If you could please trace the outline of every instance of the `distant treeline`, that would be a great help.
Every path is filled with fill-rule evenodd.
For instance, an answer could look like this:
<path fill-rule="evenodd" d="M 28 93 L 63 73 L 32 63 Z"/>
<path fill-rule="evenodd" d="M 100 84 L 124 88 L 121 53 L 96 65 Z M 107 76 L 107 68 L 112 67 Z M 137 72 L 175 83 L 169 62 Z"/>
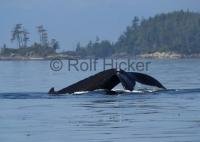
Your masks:
<path fill-rule="evenodd" d="M 188 11 L 184 11 L 180 10 L 182 11 L 177 11 L 165 14 L 161 14 L 154 16 L 156 17 L 151 17 L 147 19 L 139 19 L 138 17 L 134 17 L 131 25 L 127 27 L 125 31 L 118 39 L 116 43 L 112 43 L 107 40 L 102 40 L 102 41 L 97 38 L 96 41 L 90 41 L 86 46 L 81 46 L 80 43 L 77 44 L 76 53 L 82 57 L 87 56 L 104 57 L 108 57 L 112 55 L 117 54 L 123 53 L 127 55 L 138 55 L 147 53 L 162 52 L 172 52 L 187 55 L 200 53 L 200 13 L 197 13 Z"/>

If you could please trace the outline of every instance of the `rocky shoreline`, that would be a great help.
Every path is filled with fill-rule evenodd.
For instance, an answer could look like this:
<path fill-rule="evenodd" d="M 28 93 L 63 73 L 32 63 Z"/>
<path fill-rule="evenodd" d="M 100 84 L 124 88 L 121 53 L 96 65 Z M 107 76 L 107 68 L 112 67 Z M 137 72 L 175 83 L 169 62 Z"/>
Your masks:
<path fill-rule="evenodd" d="M 119 58 L 121 59 L 126 58 L 143 59 L 177 59 L 194 58 L 200 58 L 200 54 L 195 54 L 187 55 L 181 54 L 170 52 L 154 52 L 156 53 L 143 54 L 139 55 L 132 57 L 134 56 L 129 56 L 125 54 L 121 54 L 112 56 L 111 58 Z M 68 60 L 71 59 L 87 59 L 91 57 L 86 57 L 84 58 L 77 56 L 68 55 L 64 54 L 54 54 L 56 55 L 51 55 L 43 57 L 37 56 L 0 56 L 0 61 L 9 60 L 49 60 L 57 58 L 62 59 Z"/>
<path fill-rule="evenodd" d="M 0 56 L 0 61 L 11 60 L 37 60 L 35 61 L 40 60 L 51 60 L 56 58 L 63 59 L 67 59 L 65 60 L 70 59 L 77 59 L 80 57 L 67 55 L 59 54 L 54 54 L 56 55 L 51 55 L 43 57 L 37 56 Z"/>
<path fill-rule="evenodd" d="M 117 58 L 121 59 L 126 58 L 143 59 L 180 59 L 195 58 L 200 58 L 200 54 L 189 54 L 191 55 L 182 54 L 171 52 L 156 52 L 152 53 L 144 54 L 132 56 L 128 55 L 125 53 L 116 54 L 111 57 L 112 58 Z"/>
<path fill-rule="evenodd" d="M 146 58 L 161 59 L 174 59 L 189 58 L 200 58 L 200 54 L 192 54 L 188 55 L 182 54 L 171 52 L 154 52 L 156 53 L 144 54 L 138 56 L 142 58 Z"/>

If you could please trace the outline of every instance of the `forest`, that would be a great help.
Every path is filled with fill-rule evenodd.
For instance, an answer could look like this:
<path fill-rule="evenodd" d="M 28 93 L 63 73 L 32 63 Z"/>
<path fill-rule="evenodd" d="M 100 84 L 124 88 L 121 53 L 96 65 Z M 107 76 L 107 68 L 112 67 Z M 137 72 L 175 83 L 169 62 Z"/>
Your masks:
<path fill-rule="evenodd" d="M 185 55 L 198 54 L 200 53 L 200 13 L 191 12 L 189 11 L 185 11 L 181 10 L 163 14 L 160 14 L 153 17 L 149 17 L 148 19 L 142 19 L 138 17 L 134 17 L 131 25 L 127 26 L 127 27 L 123 34 L 119 36 L 118 40 L 114 43 L 107 40 L 100 40 L 98 36 L 95 41 L 89 41 L 87 45 L 81 45 L 78 42 L 76 49 L 76 53 L 81 56 L 107 57 L 111 56 L 115 54 L 121 54 L 121 53 L 132 56 L 157 52 L 171 52 Z"/>
<path fill-rule="evenodd" d="M 107 40 L 102 40 L 97 36 L 95 41 L 90 41 L 85 45 L 77 44 L 75 51 L 66 51 L 61 53 L 57 53 L 57 49 L 59 49 L 59 44 L 57 40 L 53 38 L 54 39 L 49 40 L 47 31 L 42 24 L 36 27 L 39 37 L 39 42 L 35 42 L 31 45 L 28 45 L 30 34 L 24 27 L 22 24 L 16 24 L 11 33 L 11 41 L 17 44 L 18 48 L 8 48 L 5 44 L 1 49 L 0 56 L 11 56 L 44 57 L 53 55 L 58 56 L 59 54 L 63 55 L 63 54 L 76 57 L 85 58 L 91 57 L 100 58 L 111 57 L 117 55 L 133 56 L 156 53 L 156 52 L 163 53 L 173 53 L 177 54 L 186 55 L 200 54 L 200 13 L 193 12 L 180 10 L 172 12 L 159 14 L 152 17 L 147 18 L 149 19 L 140 18 L 136 16 L 133 19 L 131 24 L 127 26 L 122 35 L 114 42 Z"/>

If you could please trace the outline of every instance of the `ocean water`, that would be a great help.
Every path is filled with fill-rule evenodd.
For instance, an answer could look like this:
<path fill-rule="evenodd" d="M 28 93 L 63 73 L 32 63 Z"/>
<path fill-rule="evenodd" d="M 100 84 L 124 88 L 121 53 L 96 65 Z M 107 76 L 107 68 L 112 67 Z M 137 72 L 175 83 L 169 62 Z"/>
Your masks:
<path fill-rule="evenodd" d="M 50 61 L 0 61 L 0 142 L 42 142 L 46 141 L 51 142 L 81 141 L 94 142 L 130 142 L 134 141 L 141 142 L 191 142 L 200 142 L 200 59 L 183 59 L 179 60 L 149 60 L 151 63 L 148 69 L 143 72 L 153 76 L 161 82 L 168 90 L 153 91 L 147 90 L 131 92 L 121 92 L 117 95 L 109 95 L 102 91 L 96 91 L 70 95 L 56 96 L 49 96 L 47 93 L 49 88 L 53 87 L 57 90 L 97 72 L 101 71 L 101 65 L 98 66 L 96 71 L 68 71 L 67 66 L 65 61 L 63 61 L 63 69 L 57 72 L 51 70 L 50 65 Z M 138 90 L 145 86 L 138 84 Z M 117 86 L 116 89 L 122 89 L 121 86 Z"/>

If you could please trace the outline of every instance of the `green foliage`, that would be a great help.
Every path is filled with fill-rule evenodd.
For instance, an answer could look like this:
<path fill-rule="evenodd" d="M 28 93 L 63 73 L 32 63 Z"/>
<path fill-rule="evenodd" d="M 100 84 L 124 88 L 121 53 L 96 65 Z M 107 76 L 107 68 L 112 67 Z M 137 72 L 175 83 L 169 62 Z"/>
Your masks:
<path fill-rule="evenodd" d="M 77 45 L 76 52 L 82 57 L 88 56 L 91 57 L 107 57 L 113 53 L 113 48 L 112 44 L 108 41 L 107 40 L 99 41 L 99 39 L 94 42 L 90 41 L 86 46 L 87 47 L 81 47 L 79 42 Z"/>
<path fill-rule="evenodd" d="M 12 36 L 11 40 L 12 42 L 16 40 L 18 42 L 18 46 L 19 48 L 23 47 L 27 47 L 27 43 L 29 40 L 29 36 L 28 38 L 29 32 L 25 29 L 24 28 L 22 24 L 16 24 L 14 30 L 12 32 Z"/>
<path fill-rule="evenodd" d="M 83 54 L 81 55 L 86 56 L 107 57 L 113 54 L 125 53 L 128 55 L 137 55 L 146 53 L 163 52 L 173 52 L 187 55 L 191 54 L 200 53 L 200 14 L 192 12 L 186 11 L 177 11 L 165 14 L 160 14 L 155 16 L 148 19 L 140 19 L 137 17 L 134 18 L 132 25 L 128 26 L 125 32 L 121 35 L 116 43 L 112 45 L 109 41 L 103 41 L 94 43 L 90 41 L 85 47 L 77 47 L 77 52 Z"/>
<path fill-rule="evenodd" d="M 4 56 L 15 56 L 30 57 L 45 57 L 49 55 L 53 55 L 56 54 L 56 49 L 58 48 L 54 49 L 56 48 L 49 46 L 42 46 L 41 44 L 35 43 L 30 47 L 22 47 L 17 49 L 11 48 L 2 48 L 1 51 L 1 55 Z"/>

